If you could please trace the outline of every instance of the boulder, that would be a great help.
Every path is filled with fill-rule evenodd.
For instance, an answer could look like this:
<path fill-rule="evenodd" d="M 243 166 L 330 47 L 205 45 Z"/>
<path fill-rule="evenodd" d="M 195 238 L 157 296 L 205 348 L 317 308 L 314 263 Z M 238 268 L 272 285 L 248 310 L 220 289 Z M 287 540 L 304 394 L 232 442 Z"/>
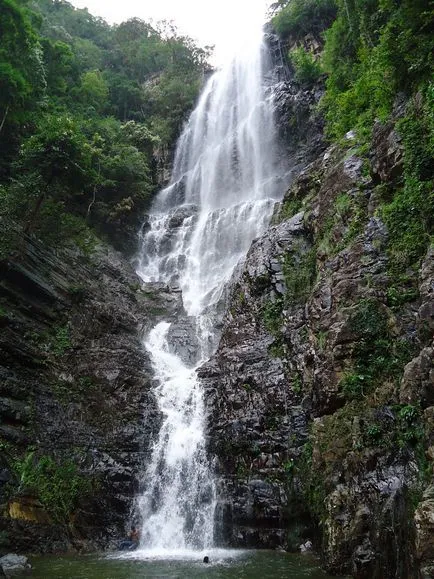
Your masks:
<path fill-rule="evenodd" d="M 24 572 L 32 568 L 26 556 L 14 554 L 8 554 L 0 558 L 0 569 L 3 569 L 3 571 L 7 576 L 11 573 L 15 574 L 20 572 Z"/>

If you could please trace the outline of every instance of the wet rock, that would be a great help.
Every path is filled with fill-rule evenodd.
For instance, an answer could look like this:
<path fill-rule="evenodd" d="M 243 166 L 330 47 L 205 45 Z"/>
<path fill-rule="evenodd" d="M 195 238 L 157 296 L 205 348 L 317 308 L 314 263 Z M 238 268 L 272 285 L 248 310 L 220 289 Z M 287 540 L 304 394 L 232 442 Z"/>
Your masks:
<path fill-rule="evenodd" d="M 374 179 L 383 182 L 390 182 L 397 178 L 402 174 L 403 168 L 403 148 L 400 137 L 394 129 L 394 123 L 390 122 L 383 124 L 377 121 L 374 126 L 372 150 L 372 172 Z"/>
<path fill-rule="evenodd" d="M 421 305 L 418 313 L 421 326 L 433 332 L 434 330 L 434 247 L 430 246 L 420 268 L 420 285 Z"/>
<path fill-rule="evenodd" d="M 187 316 L 182 317 L 180 316 L 169 328 L 168 336 L 170 344 L 170 351 L 180 357 L 181 360 L 188 366 L 192 367 L 199 358 L 199 344 L 196 332 L 195 319 Z"/>
<path fill-rule="evenodd" d="M 224 505 L 225 517 L 221 526 L 221 533 L 225 541 L 235 542 L 239 546 L 283 545 L 285 533 L 282 527 L 286 519 L 283 506 L 287 500 L 285 485 L 279 479 L 288 458 L 287 440 L 291 439 L 298 445 L 306 436 L 306 418 L 302 407 L 292 407 L 291 388 L 282 361 L 268 354 L 274 340 L 264 326 L 260 313 L 268 300 L 275 300 L 280 286 L 285 284 L 282 267 L 285 250 L 294 246 L 300 251 L 309 249 L 302 212 L 289 220 L 271 228 L 267 234 L 252 245 L 242 270 L 234 279 L 230 294 L 229 310 L 224 323 L 220 346 L 215 356 L 198 371 L 206 390 L 210 428 L 210 449 L 218 455 L 221 478 L 219 495 Z M 265 479 L 276 478 L 272 484 Z"/>
<path fill-rule="evenodd" d="M 25 556 L 13 554 L 9 554 L 0 558 L 0 566 L 6 574 L 12 573 L 15 574 L 19 572 L 23 572 L 32 568 L 28 560 Z"/>
<path fill-rule="evenodd" d="M 398 172 L 401 157 L 391 153 L 391 160 L 380 162 L 371 177 L 367 176 L 361 159 L 354 155 L 347 156 L 337 147 L 330 148 L 296 177 L 273 217 L 273 226 L 253 244 L 244 263 L 232 281 L 220 344 L 215 355 L 198 371 L 205 388 L 209 413 L 209 449 L 217 458 L 219 512 L 221 517 L 218 529 L 222 541 L 239 546 L 276 544 L 291 549 L 318 533 L 322 534 L 322 551 L 327 569 L 334 574 L 351 574 L 357 578 L 414 578 L 418 573 L 414 543 L 414 524 L 410 517 L 411 497 L 419 492 L 421 472 L 412 444 L 383 442 L 387 436 L 410 436 L 413 427 L 432 434 L 434 422 L 432 391 L 432 339 L 426 329 L 432 322 L 433 287 L 433 252 L 429 249 L 419 272 L 419 297 L 393 310 L 388 301 L 388 230 L 376 211 L 375 182 Z M 376 383 L 368 378 L 362 396 L 345 390 L 345 378 L 362 372 L 357 368 L 361 342 L 378 340 L 375 323 L 389 344 L 406 345 L 414 358 L 401 363 L 400 384 L 385 372 Z M 401 434 L 400 404 L 417 408 L 420 402 L 422 408 L 408 434 Z M 425 448 L 428 460 L 434 460 L 434 436 L 428 433 Z M 421 537 L 428 535 L 427 522 L 421 523 Z M 298 523 L 305 536 L 296 541 Z M 429 569 L 432 559 L 425 559 L 424 568 Z M 310 278 L 308 263 L 315 271 Z"/>
<path fill-rule="evenodd" d="M 421 501 L 416 509 L 414 517 L 416 532 L 416 553 L 422 567 L 425 568 L 425 576 L 430 577 L 429 572 L 429 568 L 434 569 L 434 485 L 431 484 L 425 491 Z"/>
<path fill-rule="evenodd" d="M 313 549 L 313 545 L 311 541 L 309 540 L 304 543 L 300 545 L 300 552 L 303 553 L 308 553 L 312 551 Z"/>
<path fill-rule="evenodd" d="M 0 435 L 13 452 L 27 457 L 29 444 L 37 444 L 35 460 L 48 455 L 60 463 L 73 460 L 82 476 L 95 480 L 95 494 L 81 498 L 74 514 L 74 532 L 94 547 L 105 544 L 108 537 L 121 535 L 138 485 L 138 473 L 160 419 L 151 390 L 151 369 L 141 338 L 141 332 L 158 322 L 159 316 L 172 316 L 180 307 L 179 292 L 158 288 L 144 290 L 133 269 L 123 257 L 108 246 L 100 245 L 89 262 L 77 253 L 67 252 L 58 255 L 48 251 L 35 241 L 26 238 L 23 252 L 20 260 L 1 263 L 0 298 L 8 313 L 0 335 Z M 18 486 L 12 475 L 9 453 L 4 455 L 5 465 L 0 459 L 0 496 L 3 503 L 9 500 L 9 510 L 0 520 L 0 530 L 13 536 L 16 550 L 49 551 L 71 548 L 71 537 L 52 522 L 35 498 L 24 499 L 17 494 Z"/>
<path fill-rule="evenodd" d="M 420 403 L 424 406 L 434 406 L 434 349 L 430 347 L 423 349 L 419 355 L 406 365 L 400 388 L 400 402 L 403 404 L 416 404 Z"/>

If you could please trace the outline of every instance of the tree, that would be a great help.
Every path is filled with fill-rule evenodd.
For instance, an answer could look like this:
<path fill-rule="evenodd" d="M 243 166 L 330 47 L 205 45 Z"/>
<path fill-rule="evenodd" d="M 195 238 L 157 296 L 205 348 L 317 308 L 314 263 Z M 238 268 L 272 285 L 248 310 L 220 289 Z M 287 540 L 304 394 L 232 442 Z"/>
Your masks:
<path fill-rule="evenodd" d="M 27 139 L 22 145 L 19 157 L 15 165 L 16 181 L 21 183 L 28 200 L 26 222 L 23 230 L 29 234 L 33 229 L 44 201 L 49 197 L 59 200 L 66 200 L 68 196 L 75 194 L 81 194 L 92 182 L 95 177 L 92 167 L 92 149 L 76 123 L 69 117 L 47 115 L 42 118 L 36 133 Z"/>
<path fill-rule="evenodd" d="M 45 80 L 41 48 L 36 35 L 30 24 L 25 9 L 19 7 L 14 0 L 0 0 L 0 167 L 0 178 L 7 172 L 9 164 L 16 151 L 17 137 L 20 127 L 28 117 L 38 98 L 42 96 L 45 85 Z"/>
<path fill-rule="evenodd" d="M 62 96 L 66 94 L 76 80 L 77 76 L 76 64 L 73 53 L 69 45 L 60 41 L 54 41 L 45 37 L 40 44 L 42 44 L 47 86 L 47 92 L 52 96 Z"/>
<path fill-rule="evenodd" d="M 87 71 L 81 77 L 81 84 L 78 91 L 78 96 L 81 102 L 87 106 L 93 107 L 97 113 L 101 113 L 105 110 L 108 104 L 109 89 L 103 75 L 98 71 Z"/>

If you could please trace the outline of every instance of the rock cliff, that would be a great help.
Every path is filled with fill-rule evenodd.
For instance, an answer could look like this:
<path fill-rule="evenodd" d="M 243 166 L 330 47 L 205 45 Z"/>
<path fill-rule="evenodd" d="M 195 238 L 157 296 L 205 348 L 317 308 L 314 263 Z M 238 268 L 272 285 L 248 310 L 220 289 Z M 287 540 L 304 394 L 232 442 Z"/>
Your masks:
<path fill-rule="evenodd" d="M 168 318 L 179 305 L 179 295 L 157 285 L 142 286 L 128 262 L 107 245 L 99 245 L 89 258 L 78 253 L 63 251 L 59 255 L 27 237 L 15 257 L 0 264 L 0 454 L 1 548 L 29 552 L 101 547 L 124 533 L 149 442 L 159 422 L 155 401 L 150 391 L 151 374 L 147 357 L 141 342 L 141 335 L 161 314 Z"/>
<path fill-rule="evenodd" d="M 413 578 L 418 576 L 431 577 L 433 560 L 432 526 L 433 392 L 433 250 L 429 248 L 418 272 L 410 269 L 399 279 L 389 267 L 388 230 L 382 218 L 381 203 L 385 183 L 392 184 L 402 169 L 402 151 L 393 123 L 376 126 L 369 155 L 359 151 L 355 134 L 348 134 L 346 144 L 330 147 L 296 177 L 274 217 L 274 223 L 261 239 L 256 240 L 232 282 L 220 345 L 214 357 L 200 369 L 209 407 L 210 451 L 218 457 L 220 539 L 227 544 L 242 546 L 279 546 L 295 550 L 307 538 L 313 539 L 322 553 L 326 568 L 335 573 L 349 573 L 358 578 Z"/>

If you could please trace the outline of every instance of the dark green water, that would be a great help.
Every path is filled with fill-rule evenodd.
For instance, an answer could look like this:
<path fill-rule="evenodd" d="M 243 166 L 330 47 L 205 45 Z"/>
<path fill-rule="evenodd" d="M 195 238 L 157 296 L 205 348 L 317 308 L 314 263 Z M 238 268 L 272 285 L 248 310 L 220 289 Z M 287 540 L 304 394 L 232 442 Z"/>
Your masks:
<path fill-rule="evenodd" d="M 117 559 L 110 555 L 70 557 L 42 557 L 32 559 L 33 570 L 31 576 L 35 579 L 143 579 L 151 578 L 170 579 L 192 579 L 196 578 L 225 579 L 324 579 L 331 577 L 319 569 L 317 560 L 312 557 L 269 551 L 227 551 L 210 553 L 210 563 L 207 565 L 202 562 L 202 556 L 197 559 L 191 558 L 187 560 L 159 560 L 131 558 Z"/>

